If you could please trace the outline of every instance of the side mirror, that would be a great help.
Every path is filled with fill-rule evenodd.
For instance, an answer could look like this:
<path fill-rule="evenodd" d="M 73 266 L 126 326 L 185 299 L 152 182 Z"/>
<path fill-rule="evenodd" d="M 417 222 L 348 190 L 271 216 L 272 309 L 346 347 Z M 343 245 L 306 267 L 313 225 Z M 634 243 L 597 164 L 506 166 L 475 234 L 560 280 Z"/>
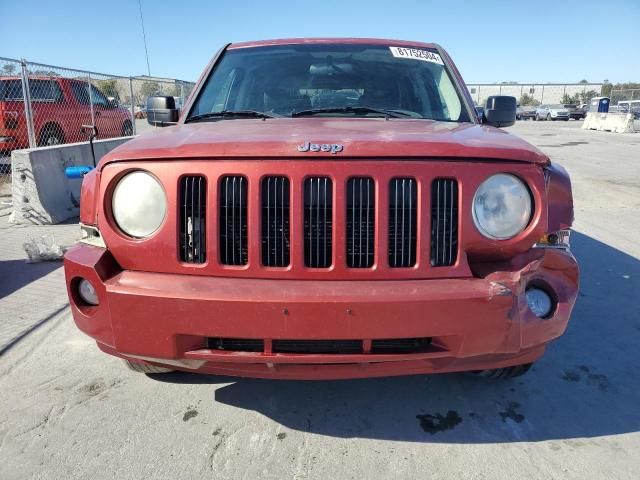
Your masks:
<path fill-rule="evenodd" d="M 483 123 L 497 127 L 505 127 L 514 125 L 516 117 L 516 98 L 512 96 L 490 96 L 487 100 L 484 112 Z"/>
<path fill-rule="evenodd" d="M 162 127 L 176 124 L 178 120 L 179 112 L 176 108 L 174 96 L 154 96 L 147 99 L 147 120 L 149 124 L 158 127 Z"/>
<path fill-rule="evenodd" d="M 113 109 L 119 107 L 119 103 L 118 100 L 112 97 L 109 97 L 108 100 L 107 104 L 107 108 Z"/>

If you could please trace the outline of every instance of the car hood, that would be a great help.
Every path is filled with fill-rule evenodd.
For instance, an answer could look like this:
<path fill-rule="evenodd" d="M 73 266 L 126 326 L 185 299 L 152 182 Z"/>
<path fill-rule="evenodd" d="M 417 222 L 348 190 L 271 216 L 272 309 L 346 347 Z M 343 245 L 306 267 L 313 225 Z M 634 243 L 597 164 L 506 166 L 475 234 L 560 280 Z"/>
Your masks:
<path fill-rule="evenodd" d="M 522 139 L 503 130 L 478 124 L 401 119 L 367 118 L 278 118 L 274 119 L 245 119 L 195 123 L 155 129 L 119 146 L 100 160 L 101 166 L 111 162 L 133 160 L 181 159 L 272 158 L 318 157 L 387 158 L 456 158 L 513 161 L 546 164 L 550 161 L 543 153 Z M 297 147 L 307 142 L 318 144 L 343 145 L 342 151 L 335 153 L 319 151 L 300 152 Z"/>

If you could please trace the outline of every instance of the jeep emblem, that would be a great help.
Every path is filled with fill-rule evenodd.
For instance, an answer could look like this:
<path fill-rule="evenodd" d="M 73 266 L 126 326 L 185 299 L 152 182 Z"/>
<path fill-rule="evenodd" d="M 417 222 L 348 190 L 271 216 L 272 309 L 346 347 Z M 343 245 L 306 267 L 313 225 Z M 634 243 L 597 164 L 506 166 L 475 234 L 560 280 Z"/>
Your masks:
<path fill-rule="evenodd" d="M 318 144 L 307 142 L 303 144 L 296 147 L 299 152 L 307 152 L 309 151 L 314 152 L 318 152 L 320 151 L 325 152 L 329 152 L 333 154 L 343 151 L 343 145 L 339 144 Z"/>

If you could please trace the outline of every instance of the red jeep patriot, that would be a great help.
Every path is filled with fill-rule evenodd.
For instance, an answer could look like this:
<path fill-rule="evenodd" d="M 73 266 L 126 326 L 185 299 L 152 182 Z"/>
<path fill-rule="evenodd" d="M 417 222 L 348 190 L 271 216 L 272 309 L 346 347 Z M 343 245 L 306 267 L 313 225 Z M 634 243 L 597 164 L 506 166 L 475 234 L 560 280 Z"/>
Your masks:
<path fill-rule="evenodd" d="M 514 124 L 516 105 L 514 97 L 489 97 L 482 119 L 478 118 L 462 79 L 447 53 L 437 45 L 401 41 L 362 39 L 289 39 L 226 45 L 210 63 L 178 119 L 172 96 L 149 99 L 149 122 L 162 126 L 176 124 L 130 140 L 104 157 L 83 180 L 81 207 L 82 242 L 65 254 L 66 281 L 75 323 L 105 352 L 123 358 L 133 370 L 149 373 L 173 370 L 264 378 L 325 379 L 467 371 L 502 377 L 521 375 L 542 355 L 547 344 L 564 332 L 578 291 L 578 266 L 569 249 L 569 230 L 573 217 L 571 186 L 566 172 L 533 146 L 498 128 Z"/>

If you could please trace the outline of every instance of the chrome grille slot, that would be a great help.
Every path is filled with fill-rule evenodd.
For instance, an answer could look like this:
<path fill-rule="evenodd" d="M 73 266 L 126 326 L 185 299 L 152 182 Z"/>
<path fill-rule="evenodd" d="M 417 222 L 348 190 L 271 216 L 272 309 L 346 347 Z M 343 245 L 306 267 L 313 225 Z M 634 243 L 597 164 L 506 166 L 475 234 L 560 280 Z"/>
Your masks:
<path fill-rule="evenodd" d="M 415 266 L 416 261 L 416 241 L 417 219 L 417 187 L 416 180 L 412 178 L 395 178 L 390 181 L 389 196 L 388 257 L 389 265 L 394 268 Z"/>
<path fill-rule="evenodd" d="M 332 265 L 332 237 L 333 215 L 332 206 L 333 202 L 332 187 L 332 180 L 327 177 L 310 177 L 305 180 L 304 185 L 304 259 L 306 267 L 317 268 L 326 268 Z"/>
<path fill-rule="evenodd" d="M 206 179 L 202 176 L 185 176 L 180 179 L 180 243 L 179 247 L 180 251 L 180 260 L 187 263 L 200 264 L 206 262 L 206 212 L 207 184 Z"/>
<path fill-rule="evenodd" d="M 220 181 L 219 209 L 220 225 L 219 231 L 220 243 L 220 260 L 223 265 L 246 265 L 248 260 L 247 227 L 247 179 L 241 176 L 223 176 Z"/>
<path fill-rule="evenodd" d="M 264 266 L 285 267 L 290 264 L 290 186 L 288 177 L 273 177 L 267 177 L 262 180 L 262 236 L 261 240 L 262 246 L 262 262 Z"/>
<path fill-rule="evenodd" d="M 348 180 L 347 187 L 346 238 L 346 256 L 347 266 L 351 268 L 370 268 L 374 262 L 375 224 L 375 185 L 373 179 L 368 177 L 353 177 Z"/>
<path fill-rule="evenodd" d="M 447 178 L 435 178 L 431 185 L 431 266 L 452 266 L 457 261 L 458 239 L 458 180 Z"/>

